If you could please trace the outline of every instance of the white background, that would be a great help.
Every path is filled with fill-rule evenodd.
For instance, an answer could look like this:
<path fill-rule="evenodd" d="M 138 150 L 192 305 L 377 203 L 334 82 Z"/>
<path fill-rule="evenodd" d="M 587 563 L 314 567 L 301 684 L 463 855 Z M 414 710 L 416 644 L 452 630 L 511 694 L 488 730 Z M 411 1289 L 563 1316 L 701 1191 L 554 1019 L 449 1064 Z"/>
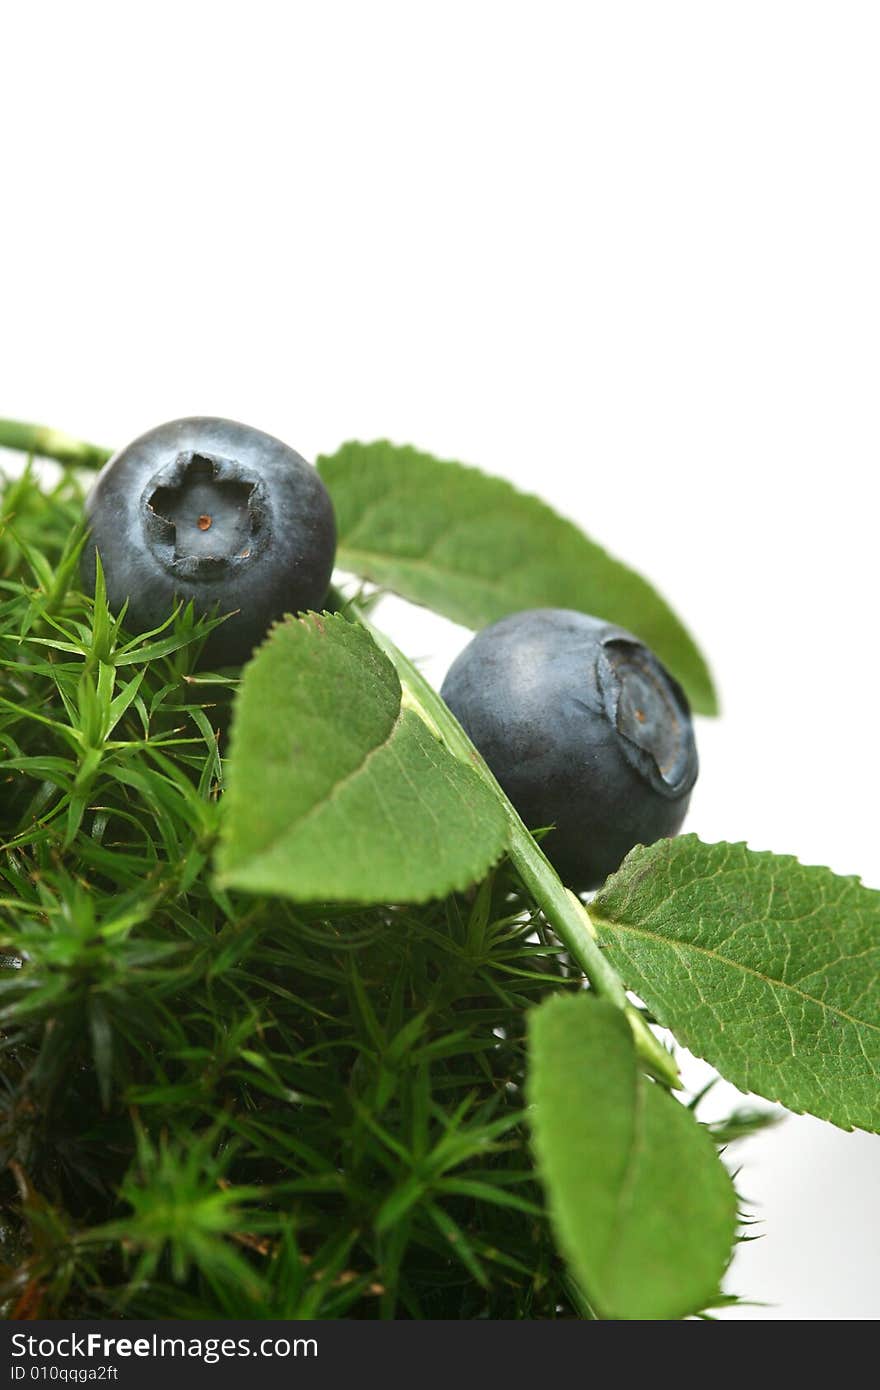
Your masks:
<path fill-rule="evenodd" d="M 878 829 L 877 483 L 880 344 L 880 13 L 872 3 L 674 3 L 434 3 L 164 4 L 5 5 L 0 12 L 0 275 L 0 415 L 32 418 L 114 446 L 172 416 L 209 411 L 274 431 L 309 457 L 350 437 L 387 437 L 480 465 L 539 493 L 656 582 L 699 637 L 721 685 L 724 719 L 698 727 L 703 766 L 688 825 L 706 839 L 743 839 L 880 884 Z M 795 1118 L 741 1150 L 742 1186 L 765 1220 L 766 1235 L 737 1258 L 729 1287 L 776 1306 L 736 1311 L 736 1317 L 875 1318 L 880 1312 L 880 1141 Z M 462 636 L 438 621 L 398 617 L 397 629 L 440 676 Z"/>

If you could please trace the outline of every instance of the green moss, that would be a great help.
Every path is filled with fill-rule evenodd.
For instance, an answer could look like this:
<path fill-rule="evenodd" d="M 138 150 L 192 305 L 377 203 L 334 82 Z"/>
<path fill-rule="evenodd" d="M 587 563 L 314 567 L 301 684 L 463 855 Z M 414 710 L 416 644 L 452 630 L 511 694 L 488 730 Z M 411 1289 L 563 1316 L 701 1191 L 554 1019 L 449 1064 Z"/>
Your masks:
<path fill-rule="evenodd" d="M 526 1009 L 566 978 L 558 947 L 537 929 L 503 871 L 476 893 L 417 909 L 295 908 L 286 902 L 220 893 L 210 877 L 224 767 L 217 735 L 226 728 L 235 678 L 193 671 L 206 626 L 181 613 L 161 632 L 135 638 L 76 587 L 82 492 L 72 472 L 48 489 L 29 471 L 3 486 L 0 552 L 0 953 L 0 1176 L 5 1210 L 0 1281 L 7 1316 L 314 1316 L 551 1317 L 584 1311 L 553 1248 L 522 1118 Z"/>

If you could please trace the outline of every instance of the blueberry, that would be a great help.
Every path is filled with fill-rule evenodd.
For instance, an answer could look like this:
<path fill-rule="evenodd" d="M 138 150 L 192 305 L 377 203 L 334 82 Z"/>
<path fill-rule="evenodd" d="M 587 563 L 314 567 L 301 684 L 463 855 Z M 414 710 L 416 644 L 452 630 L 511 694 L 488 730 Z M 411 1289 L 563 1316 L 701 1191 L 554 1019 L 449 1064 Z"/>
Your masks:
<path fill-rule="evenodd" d="M 552 608 L 513 614 L 478 633 L 450 667 L 441 693 L 530 829 L 553 826 L 541 844 L 565 881 L 581 890 L 599 886 L 634 845 L 674 835 L 681 826 L 699 769 L 690 712 L 683 690 L 650 651 L 630 633 L 582 613 Z"/>
<path fill-rule="evenodd" d="M 321 607 L 326 596 L 335 557 L 336 531 L 331 500 L 317 472 L 289 447 L 262 431 L 224 419 L 201 417 L 173 421 L 147 432 L 116 454 L 102 470 L 85 504 L 91 532 L 83 558 L 83 581 L 93 590 L 96 550 L 100 552 L 111 607 L 116 611 L 128 600 L 127 626 L 137 632 L 161 626 L 177 602 L 193 600 L 197 613 L 233 613 L 209 637 L 202 660 L 213 665 L 245 662 L 273 621 L 286 613 Z"/>

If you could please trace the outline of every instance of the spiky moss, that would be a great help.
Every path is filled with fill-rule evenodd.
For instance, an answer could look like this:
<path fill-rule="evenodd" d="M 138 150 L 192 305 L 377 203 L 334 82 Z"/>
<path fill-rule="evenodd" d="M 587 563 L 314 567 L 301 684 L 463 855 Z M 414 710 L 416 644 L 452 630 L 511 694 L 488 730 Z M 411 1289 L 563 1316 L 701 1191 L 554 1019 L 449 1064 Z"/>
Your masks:
<path fill-rule="evenodd" d="M 4 1205 L 2 1292 L 6 1316 L 319 1316 L 550 1317 L 584 1311 L 552 1246 L 523 1123 L 524 1018 L 528 1007 L 565 978 L 557 946 L 539 935 L 503 873 L 474 894 L 414 910 L 309 908 L 217 892 L 209 872 L 223 778 L 216 731 L 224 726 L 235 679 L 194 670 L 208 627 L 184 612 L 155 634 L 134 638 L 111 617 L 100 590 L 94 603 L 76 585 L 82 495 L 72 474 L 47 488 L 31 471 L 4 485 L 0 539 L 0 1012 L 2 1039 L 0 1151 Z"/>

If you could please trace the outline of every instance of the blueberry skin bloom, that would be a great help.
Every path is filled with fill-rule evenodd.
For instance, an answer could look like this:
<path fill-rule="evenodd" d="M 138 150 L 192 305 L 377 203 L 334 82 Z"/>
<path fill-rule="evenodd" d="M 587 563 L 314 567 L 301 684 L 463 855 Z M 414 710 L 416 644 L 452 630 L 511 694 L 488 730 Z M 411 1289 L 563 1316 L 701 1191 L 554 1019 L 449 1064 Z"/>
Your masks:
<path fill-rule="evenodd" d="M 634 846 L 674 835 L 680 828 L 699 769 L 689 705 L 683 691 L 650 650 L 628 632 L 581 612 L 542 608 L 513 614 L 478 633 L 451 666 L 440 692 L 530 829 L 553 826 L 541 845 L 563 879 L 578 891 L 598 887 Z"/>
<path fill-rule="evenodd" d="M 320 476 L 299 454 L 274 437 L 245 425 L 213 417 L 195 417 L 169 422 L 151 430 L 117 453 L 101 471 L 85 505 L 91 532 L 83 556 L 83 578 L 89 592 L 94 592 L 96 550 L 100 552 L 111 608 L 117 612 L 128 599 L 126 626 L 138 633 L 164 624 L 177 603 L 193 600 L 197 614 L 232 613 L 207 639 L 202 664 L 227 665 L 244 663 L 274 621 L 287 613 L 319 608 L 326 598 L 335 556 L 336 530 L 332 504 Z"/>

